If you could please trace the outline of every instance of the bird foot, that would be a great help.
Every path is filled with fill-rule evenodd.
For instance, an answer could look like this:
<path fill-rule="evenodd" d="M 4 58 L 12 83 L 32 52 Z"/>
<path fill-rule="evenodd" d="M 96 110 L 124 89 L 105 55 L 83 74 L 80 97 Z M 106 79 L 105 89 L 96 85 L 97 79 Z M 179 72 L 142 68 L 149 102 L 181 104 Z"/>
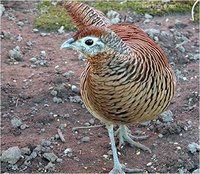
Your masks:
<path fill-rule="evenodd" d="M 143 140 L 148 138 L 148 136 L 143 136 L 137 137 L 139 136 L 133 136 L 127 126 L 120 126 L 118 130 L 114 133 L 117 135 L 118 135 L 119 139 L 119 144 L 118 148 L 121 148 L 125 143 L 126 141 L 130 146 L 135 147 L 136 147 L 145 151 L 147 151 L 151 153 L 151 150 L 147 147 L 143 145 L 138 142 L 134 141 L 135 140 Z"/>
<path fill-rule="evenodd" d="M 144 170 L 142 169 L 135 169 L 137 168 L 134 169 L 128 168 L 124 165 L 120 165 L 122 166 L 118 168 L 114 168 L 108 173 L 111 174 L 118 174 L 133 173 L 137 173 L 144 172 Z"/>

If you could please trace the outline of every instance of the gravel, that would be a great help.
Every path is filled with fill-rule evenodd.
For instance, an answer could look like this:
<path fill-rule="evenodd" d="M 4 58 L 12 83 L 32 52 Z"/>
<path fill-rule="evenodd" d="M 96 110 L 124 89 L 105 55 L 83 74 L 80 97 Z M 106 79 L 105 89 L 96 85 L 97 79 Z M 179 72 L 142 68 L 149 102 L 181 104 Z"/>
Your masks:
<path fill-rule="evenodd" d="M 46 146 L 50 146 L 52 144 L 51 141 L 47 140 L 42 140 L 41 145 L 45 147 Z"/>
<path fill-rule="evenodd" d="M 145 16 L 143 16 L 147 19 L 152 19 L 154 17 L 152 15 L 145 13 Z"/>
<path fill-rule="evenodd" d="M 160 33 L 160 30 L 154 29 L 147 29 L 143 31 L 148 34 L 152 39 L 155 35 Z"/>
<path fill-rule="evenodd" d="M 64 151 L 64 156 L 72 157 L 73 156 L 73 152 L 71 148 L 66 148 Z"/>
<path fill-rule="evenodd" d="M 24 147 L 19 150 L 21 150 L 21 154 L 24 155 L 30 155 L 31 153 L 31 152 L 30 148 L 26 147 Z"/>
<path fill-rule="evenodd" d="M 59 103 L 63 103 L 64 102 L 61 98 L 55 97 L 53 97 L 53 102 L 59 104 Z"/>
<path fill-rule="evenodd" d="M 13 164 L 18 163 L 16 162 L 20 159 L 21 155 L 21 151 L 18 146 L 13 146 L 15 147 L 11 147 L 5 151 L 4 150 L 1 157 L 1 161 L 11 163 L 9 164 Z"/>
<path fill-rule="evenodd" d="M 198 143 L 193 142 L 191 143 L 187 146 L 187 149 L 193 154 L 198 151 L 200 150 L 200 145 L 196 144 Z"/>
<path fill-rule="evenodd" d="M 76 93 L 79 93 L 80 91 L 78 87 L 74 85 L 72 85 L 71 88 L 72 91 Z"/>
<path fill-rule="evenodd" d="M 47 172 L 51 173 L 55 172 L 55 164 L 54 164 L 51 162 L 49 162 L 45 167 L 45 172 Z"/>
<path fill-rule="evenodd" d="M 169 110 L 167 111 L 166 111 L 160 114 L 161 116 L 162 121 L 166 123 L 174 121 L 173 120 L 173 113 Z"/>
<path fill-rule="evenodd" d="M 59 35 L 60 34 L 63 34 L 65 32 L 64 27 L 65 26 L 61 26 L 58 30 Z"/>
<path fill-rule="evenodd" d="M 54 153 L 44 153 L 43 156 L 45 158 L 51 162 L 55 162 L 58 158 Z"/>
<path fill-rule="evenodd" d="M 74 72 L 72 71 L 68 71 L 62 74 L 62 75 L 67 78 L 69 78 L 73 76 L 74 74 Z"/>

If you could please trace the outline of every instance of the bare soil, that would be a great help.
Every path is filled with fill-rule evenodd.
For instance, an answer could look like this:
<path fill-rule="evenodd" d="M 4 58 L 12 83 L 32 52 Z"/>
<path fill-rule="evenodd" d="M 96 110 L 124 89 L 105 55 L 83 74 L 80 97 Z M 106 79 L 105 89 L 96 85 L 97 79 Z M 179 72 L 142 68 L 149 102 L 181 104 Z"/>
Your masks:
<path fill-rule="evenodd" d="M 80 92 L 71 90 L 71 85 L 75 85 L 79 89 L 79 77 L 85 66 L 85 62 L 78 59 L 78 53 L 68 50 L 60 50 L 60 46 L 72 33 L 67 31 L 63 34 L 58 34 L 58 32 L 52 32 L 45 36 L 41 36 L 41 31 L 34 33 L 34 20 L 37 14 L 35 7 L 36 2 L 27 2 L 15 5 L 11 3 L 7 5 L 6 10 L 1 19 L 1 112 L 1 151 L 7 150 L 9 147 L 18 146 L 19 148 L 28 147 L 31 151 L 43 141 L 47 140 L 51 141 L 51 145 L 42 151 L 25 166 L 24 161 L 29 155 L 24 155 L 16 164 L 17 168 L 3 162 L 1 164 L 1 173 L 7 172 L 28 173 L 46 172 L 67 173 L 107 173 L 112 169 L 113 163 L 110 153 L 110 146 L 106 128 L 104 126 L 88 129 L 81 129 L 73 131 L 73 127 L 89 125 L 97 125 L 102 124 L 97 120 L 91 120 L 93 118 L 80 101 L 70 101 L 69 97 L 80 96 Z M 199 60 L 193 60 L 188 58 L 199 53 L 199 31 L 198 24 L 191 21 L 191 14 L 172 14 L 167 16 L 157 17 L 153 17 L 148 24 L 144 24 L 145 17 L 141 16 L 136 20 L 135 24 L 144 30 L 153 28 L 161 31 L 165 31 L 171 33 L 173 37 L 166 37 L 158 35 L 158 42 L 165 51 L 175 71 L 179 70 L 185 79 L 177 74 L 177 93 L 171 104 L 167 110 L 171 110 L 173 114 L 173 122 L 164 123 L 161 118 L 159 118 L 146 125 L 130 125 L 129 127 L 133 132 L 137 130 L 149 136 L 149 138 L 140 142 L 152 149 L 151 154 L 129 146 L 128 145 L 121 149 L 119 157 L 122 163 L 127 164 L 128 167 L 142 168 L 149 173 L 176 173 L 180 172 L 191 173 L 199 167 L 199 152 L 191 153 L 187 147 L 191 142 L 199 143 L 199 112 L 198 108 L 199 94 L 198 84 L 199 76 Z M 44 152 L 52 152 L 62 159 L 62 162 L 55 162 L 53 169 L 44 167 L 50 162 L 42 156 Z M 23 61 L 11 61 L 8 54 L 10 50 L 19 45 L 23 57 Z M 29 59 L 40 56 L 42 50 L 47 54 L 43 57 L 48 65 L 34 65 Z M 181 52 L 176 46 L 179 35 L 188 37 L 188 41 L 184 45 L 185 51 Z M 29 127 L 24 129 L 12 127 L 11 121 L 14 117 L 19 119 Z M 59 138 L 55 138 L 58 133 L 58 128 L 60 128 L 66 141 L 62 142 Z M 56 97 L 62 100 L 60 104 L 53 101 L 52 90 L 57 91 Z M 73 151 L 70 157 L 64 155 L 64 150 L 70 147 Z M 63 72 L 74 71 L 73 75 L 69 77 L 63 76 Z M 82 142 L 82 137 L 90 137 L 89 142 Z M 5 32 L 10 32 L 11 38 L 5 38 Z M 24 26 L 19 26 L 18 21 L 23 21 Z M 133 17 L 136 17 L 130 13 L 124 13 Z M 13 15 L 15 19 L 8 19 Z M 30 41 L 32 45 L 26 44 Z M 18 41 L 21 35 L 22 40 Z"/>

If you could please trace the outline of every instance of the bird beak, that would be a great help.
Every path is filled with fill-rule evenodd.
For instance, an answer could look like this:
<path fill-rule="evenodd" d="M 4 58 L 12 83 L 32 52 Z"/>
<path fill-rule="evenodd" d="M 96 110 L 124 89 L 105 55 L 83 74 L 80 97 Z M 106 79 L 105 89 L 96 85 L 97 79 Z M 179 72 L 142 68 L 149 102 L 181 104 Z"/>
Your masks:
<path fill-rule="evenodd" d="M 75 40 L 72 38 L 69 39 L 62 44 L 60 48 L 60 49 L 67 48 L 72 48 L 72 44 Z"/>

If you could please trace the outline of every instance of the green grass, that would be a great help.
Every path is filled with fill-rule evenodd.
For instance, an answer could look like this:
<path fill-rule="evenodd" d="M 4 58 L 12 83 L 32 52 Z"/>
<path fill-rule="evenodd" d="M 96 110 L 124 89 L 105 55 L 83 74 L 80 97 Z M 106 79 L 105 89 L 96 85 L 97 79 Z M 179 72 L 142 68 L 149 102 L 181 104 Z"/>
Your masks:
<path fill-rule="evenodd" d="M 157 0 L 148 1 L 148 0 L 135 1 L 131 0 L 133 1 L 127 1 L 126 3 L 122 3 L 115 1 L 109 2 L 101 1 L 89 2 L 89 1 L 86 3 L 101 11 L 106 14 L 109 10 L 122 11 L 127 11 L 133 12 L 133 11 L 139 14 L 142 14 L 147 13 L 153 15 L 161 15 L 173 13 L 191 13 L 191 9 L 194 2 L 193 0 L 185 1 L 180 1 L 174 0 L 167 3 L 162 2 Z M 70 19 L 66 13 L 65 9 L 61 6 L 59 5 L 55 6 L 51 4 L 51 1 L 43 1 L 38 4 L 39 15 L 37 17 L 35 21 L 35 27 L 41 29 L 49 31 L 57 30 L 58 29 L 62 26 L 64 26 L 66 30 L 74 30 L 75 26 L 72 24 Z M 195 8 L 195 20 L 199 22 L 199 5 L 200 3 L 198 3 Z"/>

